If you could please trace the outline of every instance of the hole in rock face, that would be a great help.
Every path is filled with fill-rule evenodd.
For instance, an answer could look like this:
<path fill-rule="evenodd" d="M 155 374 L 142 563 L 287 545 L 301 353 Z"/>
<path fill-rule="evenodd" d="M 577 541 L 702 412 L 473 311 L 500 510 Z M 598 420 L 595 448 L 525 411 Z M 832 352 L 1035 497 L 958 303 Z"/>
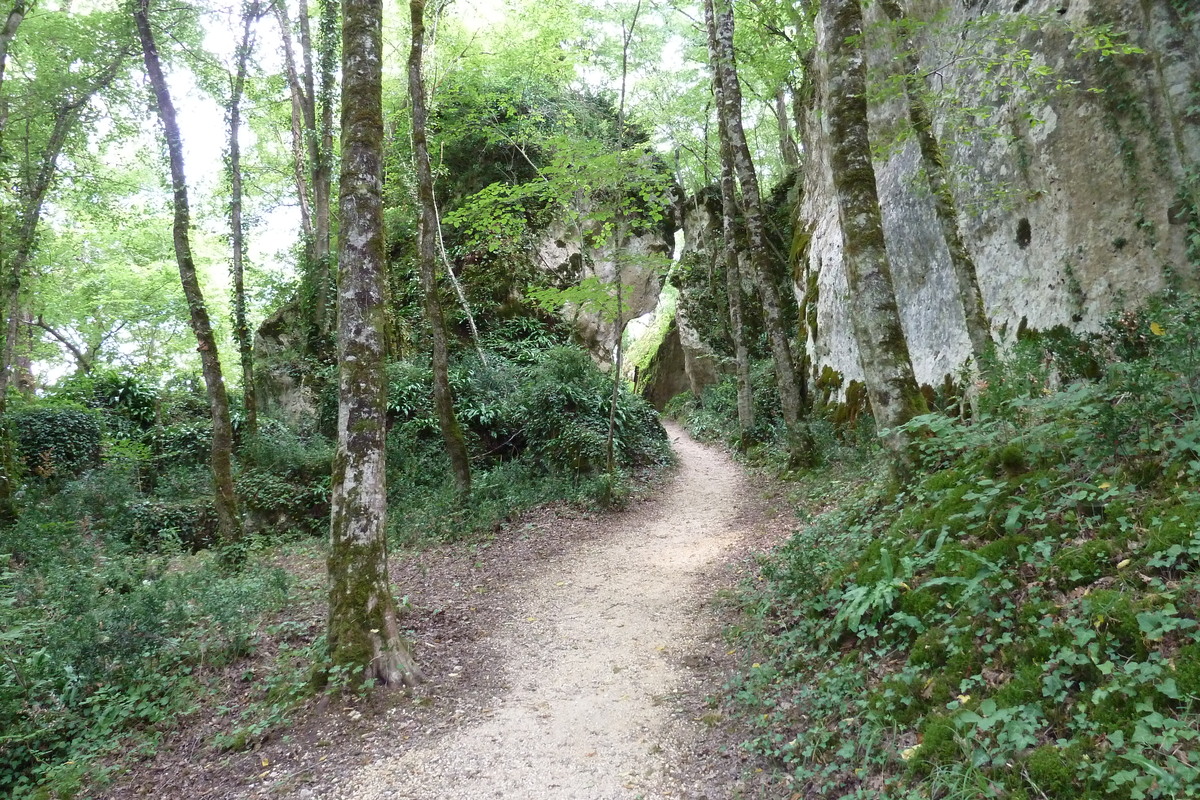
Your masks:
<path fill-rule="evenodd" d="M 1028 4 L 1028 0 L 1018 0 L 1014 4 L 1012 10 L 1013 14 L 1019 12 Z"/>
<path fill-rule="evenodd" d="M 1027 248 L 1031 242 L 1032 235 L 1030 221 L 1026 218 L 1022 218 L 1018 221 L 1016 233 L 1016 243 L 1023 249 Z"/>

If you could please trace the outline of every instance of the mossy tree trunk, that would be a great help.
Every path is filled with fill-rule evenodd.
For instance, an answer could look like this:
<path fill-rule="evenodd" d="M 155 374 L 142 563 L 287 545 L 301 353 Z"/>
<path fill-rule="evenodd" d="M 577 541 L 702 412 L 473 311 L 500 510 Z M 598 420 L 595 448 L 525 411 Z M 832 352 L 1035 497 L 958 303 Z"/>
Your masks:
<path fill-rule="evenodd" d="M 236 562 L 242 558 L 240 546 L 243 530 L 238 510 L 232 472 L 233 439 L 228 400 L 216 342 L 204 297 L 200 286 L 190 243 L 190 211 L 184 167 L 183 148 L 175 110 L 162 69 L 149 18 L 149 0 L 136 0 L 133 12 L 148 76 L 154 93 L 168 148 L 173 194 L 173 241 L 182 287 L 189 311 L 190 323 L 197 341 L 212 423 L 211 465 L 214 482 L 215 504 L 221 541 L 226 549 L 226 557 Z"/>
<path fill-rule="evenodd" d="M 448 346 L 443 311 L 439 300 L 436 276 L 438 224 L 426 130 L 425 90 L 422 74 L 425 0 L 412 0 L 410 7 L 412 26 L 412 37 L 408 68 L 409 91 L 412 110 L 412 140 L 417 179 L 417 192 L 420 211 L 418 227 L 418 258 L 424 310 L 432 341 L 433 395 L 440 428 L 459 493 L 464 497 L 469 494 L 471 486 L 470 462 L 462 431 L 455 413 L 448 375 Z"/>
<path fill-rule="evenodd" d="M 896 457 L 894 462 L 901 477 L 907 476 L 912 463 L 907 438 L 895 428 L 928 409 L 916 382 L 899 316 L 885 243 L 868 130 L 865 53 L 862 45 L 863 17 L 859 0 L 828 0 L 821 7 L 826 50 L 824 107 L 832 153 L 832 172 L 843 237 L 843 259 L 848 281 L 851 321 L 872 412 L 879 427 L 893 432 L 885 439 Z"/>
<path fill-rule="evenodd" d="M 922 160 L 940 230 L 947 246 L 958 289 L 958 299 L 962 310 L 976 368 L 983 364 L 992 342 L 989 322 L 978 281 L 976 265 L 963 237 L 944 152 L 937 138 L 925 94 L 916 82 L 923 80 L 914 42 L 901 40 L 899 44 L 903 55 L 902 62 L 908 87 L 906 98 L 909 120 Z M 881 7 L 897 31 L 903 31 L 903 12 L 897 0 L 884 0 Z"/>
<path fill-rule="evenodd" d="M 301 63 L 296 62 L 291 27 L 284 0 L 272 0 L 272 6 L 282 34 L 285 72 L 291 96 L 291 127 L 295 181 L 305 245 L 305 310 L 314 335 L 319 339 L 331 331 L 333 314 L 329 304 L 328 289 L 331 278 L 332 111 L 334 100 L 338 0 L 326 0 L 321 3 L 318 36 L 319 51 L 315 60 L 307 0 L 300 0 L 297 23 Z"/>
<path fill-rule="evenodd" d="M 803 390 L 795 369 L 788 334 L 784 327 L 783 308 L 778 289 L 772 276 L 771 253 L 766 234 L 765 214 L 756 172 L 742 122 L 742 99 L 734 51 L 734 23 L 732 5 L 727 1 L 705 0 L 705 12 L 711 67 L 713 71 L 723 157 L 730 159 L 742 193 L 742 209 L 749 259 L 763 309 L 763 317 L 776 371 L 776 380 L 793 463 L 797 465 L 810 463 L 813 455 L 811 439 L 803 420 Z"/>
<path fill-rule="evenodd" d="M 342 133 L 337 344 L 339 368 L 337 444 L 332 473 L 331 547 L 328 558 L 329 596 L 328 647 L 334 666 L 364 669 L 364 677 L 386 684 L 414 683 L 418 676 L 410 648 L 399 633 L 397 607 L 390 588 L 387 569 L 385 450 L 386 426 L 384 247 L 382 192 L 383 131 L 382 100 L 382 6 L 380 0 L 349 0 L 344 4 Z"/>
<path fill-rule="evenodd" d="M 339 0 L 319 0 L 319 26 L 316 44 L 317 72 L 315 111 L 316 128 L 311 134 L 314 239 L 312 249 L 312 280 L 314 284 L 314 324 L 321 336 L 332 332 L 337 310 L 331 306 L 329 292 L 333 271 L 331 210 L 332 202 L 333 154 L 333 110 L 336 100 L 336 75 L 339 8 Z M 313 48 L 310 37 L 305 34 L 306 46 L 311 54 Z"/>
<path fill-rule="evenodd" d="M 739 428 L 740 449 L 749 447 L 755 422 L 752 388 L 750 374 L 750 359 L 744 323 L 742 280 L 737 248 L 737 216 L 735 182 L 730 158 L 724 145 L 726 137 L 721 135 L 722 151 L 720 180 L 722 215 L 723 257 L 726 269 L 726 287 L 728 298 L 731 337 L 734 351 L 737 388 L 737 408 Z"/>
<path fill-rule="evenodd" d="M 253 36 L 252 24 L 260 17 L 260 6 L 258 0 L 250 0 L 243 12 L 243 32 L 236 55 L 236 68 L 231 92 L 228 112 L 229 124 L 229 146 L 227 166 L 230 184 L 230 208 L 231 276 L 233 284 L 234 306 L 234 331 L 239 351 L 242 370 L 244 407 L 246 432 L 252 435 L 257 432 L 257 413 L 254 378 L 252 338 L 247 319 L 244 268 L 246 250 L 245 233 L 242 210 L 243 202 L 243 182 L 239 134 L 241 121 L 241 105 Z"/>

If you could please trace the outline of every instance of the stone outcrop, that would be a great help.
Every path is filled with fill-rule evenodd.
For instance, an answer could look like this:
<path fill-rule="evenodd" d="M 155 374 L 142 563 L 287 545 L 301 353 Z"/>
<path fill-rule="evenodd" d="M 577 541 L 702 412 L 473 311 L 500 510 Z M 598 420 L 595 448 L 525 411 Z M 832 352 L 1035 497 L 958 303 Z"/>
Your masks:
<path fill-rule="evenodd" d="M 642 396 L 658 410 L 663 410 L 672 398 L 690 390 L 694 390 L 686 368 L 685 352 L 681 344 L 679 327 L 673 322 L 653 356 L 644 376 L 639 376 L 639 384 Z"/>
<path fill-rule="evenodd" d="M 936 131 L 952 166 L 959 225 L 973 260 L 994 339 L 1007 344 L 1023 330 L 1065 326 L 1078 331 L 1096 330 L 1111 313 L 1164 288 L 1173 276 L 1186 285 L 1196 279 L 1186 248 L 1197 205 L 1195 171 L 1200 161 L 1200 22 L 1185 17 L 1177 0 L 971 0 L 922 0 L 908 4 L 908 14 L 931 23 L 917 34 L 922 66 L 936 84 L 932 106 Z M 956 283 L 935 213 L 916 143 L 902 136 L 906 100 L 895 97 L 874 102 L 871 117 L 876 174 L 897 301 L 918 382 L 933 386 L 958 373 L 971 353 Z M 806 161 L 802 176 L 803 198 L 796 226 L 795 289 L 807 335 L 812 378 L 839 374 L 843 388 L 862 378 L 848 314 L 846 277 L 841 264 L 841 229 L 833 199 L 828 137 L 820 114 L 820 85 L 804 124 Z M 1026 89 L 988 86 L 982 62 L 1010 58 L 1015 49 L 1029 49 L 1035 67 L 1049 67 L 1049 77 Z M 1088 53 L 1081 27 L 1110 24 L 1145 52 L 1129 54 Z M 1018 21 L 1015 8 L 1029 21 L 1015 25 L 1016 44 L 996 45 L 990 15 L 1000 24 Z M 885 73 L 897 63 L 885 44 L 867 44 L 876 69 Z M 988 125 L 960 126 L 963 108 L 986 108 Z M 1053 83 L 1074 82 L 1056 91 Z"/>
<path fill-rule="evenodd" d="M 304 326 L 298 302 L 289 302 L 264 321 L 256 332 L 254 345 L 256 394 L 259 414 L 285 422 L 295 430 L 308 431 L 316 428 L 318 413 L 318 400 L 312 382 L 299 367 L 303 344 L 301 332 Z"/>
<path fill-rule="evenodd" d="M 673 243 L 658 229 L 629 234 L 624 239 L 619 260 L 615 259 L 611 241 L 591 249 L 582 247 L 580 242 L 589 240 L 594 232 L 572 230 L 564 224 L 554 224 L 546 233 L 535 254 L 535 264 L 553 276 L 553 282 L 562 289 L 593 278 L 602 286 L 616 287 L 618 276 L 624 289 L 621 316 L 623 323 L 653 311 L 657 305 L 660 288 L 659 276 L 671 257 Z M 560 312 L 564 319 L 571 323 L 580 341 L 598 363 L 605 365 L 613 363 L 618 335 L 616 319 L 600 310 L 569 302 Z"/>

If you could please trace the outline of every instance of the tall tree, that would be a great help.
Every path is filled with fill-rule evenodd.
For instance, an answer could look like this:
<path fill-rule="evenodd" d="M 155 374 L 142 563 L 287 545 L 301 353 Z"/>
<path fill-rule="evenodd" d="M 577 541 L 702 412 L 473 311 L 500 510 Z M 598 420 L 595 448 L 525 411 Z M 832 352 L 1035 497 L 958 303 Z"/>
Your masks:
<path fill-rule="evenodd" d="M 232 476 L 232 455 L 233 439 L 228 400 L 216 340 L 198 277 L 190 242 L 190 210 L 184 166 L 183 146 L 175 109 L 163 71 L 149 16 L 149 0 L 135 0 L 133 13 L 147 72 L 153 91 L 167 144 L 173 191 L 173 241 L 182 287 L 188 304 L 190 321 L 197 342 L 212 422 L 211 466 L 214 480 L 215 502 L 221 541 L 226 547 L 226 557 L 236 561 L 243 555 L 239 546 L 243 533 Z"/>
<path fill-rule="evenodd" d="M 625 232 L 624 181 L 618 180 L 618 194 L 613 229 L 613 269 L 615 280 L 616 317 L 615 321 L 616 353 L 612 379 L 608 426 L 606 441 L 606 467 L 610 477 L 615 471 L 615 447 L 616 413 L 622 377 L 624 348 L 623 343 L 625 324 L 623 302 L 623 284 L 621 274 L 623 241 Z M 616 121 L 616 171 L 618 176 L 624 175 L 626 103 L 629 51 L 641 9 L 641 0 L 638 0 L 629 23 L 622 19 L 622 40 L 619 102 Z"/>
<path fill-rule="evenodd" d="M 826 0 L 821 7 L 827 55 L 823 65 L 824 107 L 832 150 L 832 173 L 843 238 L 843 260 L 848 281 L 851 310 L 850 316 L 872 412 L 879 427 L 891 431 L 886 440 L 896 457 L 894 462 L 902 478 L 909 472 L 911 459 L 906 438 L 896 427 L 928 409 L 917 386 L 897 306 L 886 247 L 869 138 L 865 52 L 862 45 L 863 17 L 859 0 Z"/>
<path fill-rule="evenodd" d="M 55 43 L 17 75 L 24 77 L 20 112 L 25 122 L 13 133 L 6 128 L 13 101 L 11 94 L 12 80 L 5 80 L 10 46 L 25 18 L 26 4 L 17 2 L 0 30 L 0 149 L 7 192 L 0 201 L 0 212 L 5 218 L 0 227 L 0 284 L 4 307 L 3 339 L 0 343 L 0 417 L 4 416 L 22 326 L 32 319 L 22 302 L 23 283 L 35 253 L 44 206 L 59 173 L 59 161 L 70 138 L 76 133 L 94 97 L 111 86 L 130 54 L 128 42 L 118 43 L 111 38 L 111 19 L 100 12 L 49 19 L 37 32 Z M 0 460 L 5 465 L 0 483 L 0 518 L 11 514 L 10 447 L 6 437 L 0 437 Z"/>
<path fill-rule="evenodd" d="M 721 136 L 722 148 L 720 179 L 723 249 L 730 320 L 730 331 L 734 352 L 737 387 L 737 407 L 740 442 L 740 447 L 744 449 L 749 446 L 755 420 L 750 370 L 750 358 L 744 322 L 742 279 L 737 244 L 738 237 L 735 180 L 732 169 L 732 160 L 724 146 L 727 136 Z"/>
<path fill-rule="evenodd" d="M 412 115 L 412 145 L 417 178 L 417 189 L 419 209 L 418 232 L 418 259 L 424 311 L 432 342 L 433 397 L 440 428 L 459 493 L 464 497 L 469 494 L 471 486 L 470 462 L 461 427 L 456 418 L 448 374 L 449 358 L 444 316 L 438 294 L 436 249 L 440 230 L 434 195 L 432 169 L 428 150 L 425 91 L 422 70 L 424 42 L 424 0 L 413 0 L 410 4 L 412 36 L 408 68 L 408 82 Z"/>
<path fill-rule="evenodd" d="M 2 90 L 4 78 L 7 66 L 7 59 L 10 46 L 20 25 L 24 19 L 27 8 L 25 0 L 16 0 L 6 18 L 3 26 L 0 30 L 0 98 L 3 98 Z M 0 99 L 0 135 L 7 124 L 7 116 L 8 112 L 7 103 Z"/>
<path fill-rule="evenodd" d="M 301 230 L 304 237 L 306 301 L 314 333 L 320 338 L 329 332 L 333 320 L 327 291 L 331 278 L 331 229 L 333 134 L 332 117 L 336 91 L 337 0 L 322 0 L 319 13 L 317 51 L 315 56 L 308 1 L 300 0 L 297 23 L 301 59 L 299 66 L 296 61 L 291 23 L 283 0 L 272 0 L 272 6 L 282 34 L 285 72 L 291 96 L 294 172 L 301 215 Z"/>
<path fill-rule="evenodd" d="M 252 340 L 247 318 L 244 266 L 246 252 L 245 227 L 243 220 L 243 181 L 240 144 L 241 104 L 247 75 L 249 58 L 253 43 L 253 25 L 260 16 L 260 0 L 250 0 L 243 9 L 243 31 L 235 57 L 236 63 L 228 107 L 229 141 L 227 164 L 230 186 L 230 219 L 231 273 L 234 297 L 234 331 L 239 351 L 243 382 L 243 391 L 246 431 L 253 435 L 257 430 L 257 408 L 255 392 Z"/>
<path fill-rule="evenodd" d="M 329 590 L 328 646 L 333 665 L 364 669 L 364 677 L 386 684 L 414 683 L 418 675 L 410 648 L 399 633 L 397 607 L 390 588 L 387 569 L 385 451 L 386 421 L 384 263 L 385 250 L 383 222 L 382 0 L 347 0 L 344 4 L 342 64 L 343 82 L 339 257 L 338 326 L 339 399 L 336 450 L 333 462 L 331 544 L 328 560 Z"/>
<path fill-rule="evenodd" d="M 730 158 L 742 192 L 742 210 L 749 256 L 763 309 L 763 317 L 776 370 L 776 380 L 793 461 L 802 463 L 811 459 L 811 439 L 801 421 L 804 389 L 794 367 L 788 334 L 784 327 L 783 306 L 772 274 L 771 253 L 767 240 L 764 210 L 756 172 L 742 122 L 742 101 L 733 44 L 734 24 L 732 5 L 726 2 L 717 8 L 714 0 L 705 0 L 705 17 L 720 129 L 723 157 Z"/>

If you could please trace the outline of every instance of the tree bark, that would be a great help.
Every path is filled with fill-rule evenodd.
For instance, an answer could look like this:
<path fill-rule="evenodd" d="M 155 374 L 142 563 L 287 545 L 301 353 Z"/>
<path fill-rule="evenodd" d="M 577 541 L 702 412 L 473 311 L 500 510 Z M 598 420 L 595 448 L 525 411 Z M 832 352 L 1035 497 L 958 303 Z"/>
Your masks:
<path fill-rule="evenodd" d="M 331 267 L 332 112 L 334 100 L 335 79 L 333 44 L 336 40 L 337 0 L 322 2 L 318 33 L 321 50 L 314 62 L 313 45 L 307 0 L 301 0 L 298 15 L 299 41 L 301 62 L 298 68 L 293 47 L 291 28 L 283 0 L 274 0 L 273 8 L 284 39 L 284 64 L 292 100 L 292 130 L 295 177 L 301 212 L 301 228 L 305 241 L 305 281 L 309 288 L 307 313 L 314 333 L 321 338 L 331 330 L 328 290 Z M 315 64 L 319 64 L 320 76 L 315 75 Z"/>
<path fill-rule="evenodd" d="M 469 494 L 471 486 L 470 463 L 462 431 L 455 414 L 448 375 L 448 347 L 443 313 L 438 296 L 436 274 L 437 259 L 436 254 L 438 227 L 426 130 L 425 88 L 421 72 L 424 41 L 424 0 L 411 0 L 412 40 L 408 66 L 408 76 L 413 125 L 412 136 L 420 214 L 418 228 L 418 256 L 425 314 L 432 338 L 433 393 L 436 412 L 458 492 L 464 497 Z"/>
<path fill-rule="evenodd" d="M 343 146 L 341 155 L 338 323 L 339 400 L 337 446 L 333 462 L 328 634 L 327 641 L 334 666 L 364 669 L 364 677 L 385 684 L 413 684 L 418 678 L 411 650 L 399 633 L 397 608 L 389 584 L 387 567 L 385 449 L 386 427 L 385 330 L 383 286 L 384 250 L 382 194 L 383 125 L 382 110 L 382 0 L 346 0 L 343 31 L 343 68 L 345 100 L 341 116 Z"/>
<path fill-rule="evenodd" d="M 27 11 L 25 0 L 16 0 L 5 20 L 4 24 L 0 29 L 0 90 L 2 90 L 6 69 L 7 55 L 12 41 Z M 0 92 L 0 134 L 2 134 L 6 126 L 8 113 L 6 97 Z"/>
<path fill-rule="evenodd" d="M 787 100 L 787 90 L 781 86 L 776 93 L 774 108 L 779 135 L 781 157 L 784 165 L 787 169 L 794 170 L 799 166 L 799 150 L 793 132 L 791 109 Z"/>
<path fill-rule="evenodd" d="M 611 478 L 616 468 L 615 445 L 616 413 L 622 378 L 624 349 L 623 344 L 624 319 L 623 296 L 624 290 L 621 272 L 621 250 L 624 237 L 623 178 L 624 164 L 626 97 L 629 48 L 641 8 L 641 0 L 638 0 L 628 27 L 622 19 L 623 43 L 621 61 L 621 80 L 617 122 L 616 163 L 619 184 L 614 227 L 613 264 L 616 287 L 616 352 L 613 375 L 606 443 L 606 468 Z"/>
<path fill-rule="evenodd" d="M 755 422 L 752 388 L 750 374 L 750 359 L 744 324 L 743 298 L 741 272 L 737 249 L 737 216 L 735 182 L 731 164 L 732 160 L 725 147 L 726 135 L 720 135 L 722 147 L 720 182 L 722 209 L 723 252 L 726 269 L 726 286 L 728 297 L 731 337 L 734 349 L 737 386 L 737 407 L 741 449 L 749 446 Z M 719 127 L 723 129 L 723 125 L 718 121 Z"/>
<path fill-rule="evenodd" d="M 300 213 L 300 228 L 307 247 L 314 235 L 310 197 L 309 169 L 307 164 L 306 135 L 305 122 L 309 101 L 305 93 L 295 61 L 290 24 L 283 0 L 273 0 L 272 7 L 282 35 L 285 72 L 291 95 L 291 124 L 294 176 Z"/>
<path fill-rule="evenodd" d="M 316 116 L 318 127 L 313 136 L 317 144 L 312 167 L 314 229 L 313 234 L 313 280 L 315 284 L 316 326 L 321 335 L 329 333 L 333 325 L 335 310 L 330 307 L 329 288 L 333 273 L 331 220 L 333 159 L 333 109 L 336 103 L 337 78 L 336 74 L 339 0 L 321 0 L 317 45 L 318 57 L 317 110 Z"/>
<path fill-rule="evenodd" d="M 908 84 L 906 97 L 909 117 L 927 178 L 938 223 L 949 253 L 952 268 L 958 287 L 958 294 L 976 370 L 982 365 L 992 343 L 990 326 L 978 281 L 976 266 L 962 234 L 943 149 L 937 139 L 928 105 L 918 86 L 911 83 L 920 80 L 921 71 L 914 43 L 902 40 L 899 45 L 903 52 L 903 67 Z M 903 12 L 897 0 L 884 0 L 882 7 L 892 24 L 902 22 Z"/>
<path fill-rule="evenodd" d="M 787 332 L 784 328 L 782 304 L 773 277 L 766 234 L 765 215 L 756 172 L 746 138 L 742 121 L 742 99 L 733 48 L 734 24 L 732 6 L 725 2 L 718 11 L 713 0 L 705 0 L 705 14 L 719 119 L 723 122 L 724 145 L 742 191 L 744 224 L 751 264 L 763 309 L 763 318 L 772 352 L 782 413 L 787 430 L 792 461 L 798 465 L 812 461 L 811 438 L 801 421 L 804 389 L 796 374 Z"/>
<path fill-rule="evenodd" d="M 228 165 L 231 195 L 230 204 L 231 266 L 234 300 L 234 331 L 238 346 L 242 370 L 244 408 L 246 431 L 253 436 L 257 431 L 257 413 L 253 361 L 252 337 L 247 320 L 244 272 L 244 261 L 246 252 L 245 229 L 242 216 L 243 188 L 239 134 L 241 119 L 241 105 L 253 37 L 252 24 L 260 17 L 259 0 L 250 0 L 244 10 L 242 35 L 237 55 L 236 70 L 230 98 L 229 112 L 229 148 Z"/>
<path fill-rule="evenodd" d="M 148 14 L 149 0 L 137 0 L 133 12 L 148 76 L 153 89 L 168 148 L 173 192 L 173 242 L 183 290 L 188 305 L 191 326 L 197 341 L 212 420 L 211 464 L 214 481 L 215 504 L 221 541 L 226 548 L 226 558 L 236 562 L 243 557 L 240 546 L 243 530 L 238 511 L 232 473 L 232 429 L 227 396 L 216 341 L 199 281 L 190 244 L 190 212 L 184 166 L 182 143 L 175 110 L 162 69 Z"/>
<path fill-rule="evenodd" d="M 911 460 L 907 437 L 896 428 L 927 409 L 915 379 L 896 301 L 884 236 L 869 139 L 866 91 L 866 64 L 862 45 L 863 19 L 859 0 L 829 0 L 821 7 L 827 49 L 825 111 L 832 151 L 832 171 L 843 236 L 843 258 L 849 286 L 851 319 L 872 412 L 879 427 L 890 432 L 885 439 L 894 454 L 897 471 L 902 479 L 911 471 Z"/>

